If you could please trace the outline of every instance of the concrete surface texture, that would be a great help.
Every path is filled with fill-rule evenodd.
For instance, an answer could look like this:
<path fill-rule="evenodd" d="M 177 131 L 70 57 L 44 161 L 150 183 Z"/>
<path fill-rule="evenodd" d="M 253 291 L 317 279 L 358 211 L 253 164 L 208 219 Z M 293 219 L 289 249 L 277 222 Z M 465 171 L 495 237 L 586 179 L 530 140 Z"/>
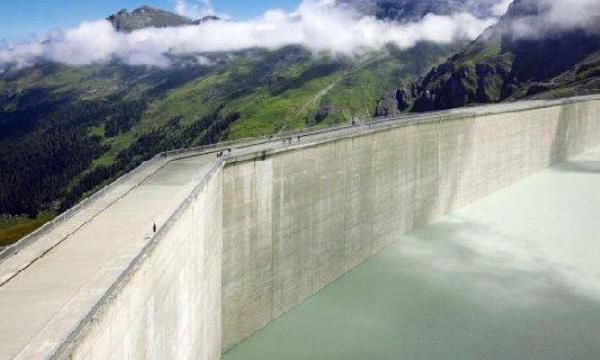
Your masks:
<path fill-rule="evenodd" d="M 225 355 L 223 360 L 307 359 L 350 360 L 378 359 L 445 360 L 481 359 L 492 360 L 520 359 L 537 360 L 600 360 L 600 261 L 599 223 L 600 199 L 600 147 L 534 175 L 403 236 L 395 243 L 279 319 Z"/>
<path fill-rule="evenodd" d="M 233 151 L 218 159 L 211 152 L 178 153 L 129 182 L 125 191 L 110 189 L 90 203 L 99 205 L 80 217 L 68 217 L 52 226 L 52 238 L 41 237 L 0 261 L 0 359 L 68 358 L 73 359 L 135 358 L 218 359 L 222 349 L 228 349 L 299 304 L 407 232 L 560 161 L 600 143 L 599 98 L 580 98 L 554 102 L 527 102 L 383 120 L 358 126 L 346 126 L 245 143 L 227 144 Z M 152 225 L 156 221 L 160 232 L 153 236 Z M 89 207 L 81 207 L 75 215 L 84 213 Z"/>
<path fill-rule="evenodd" d="M 22 239 L 17 243 L 0 252 L 0 284 L 4 283 L 37 259 L 39 255 L 55 247 L 94 219 L 98 215 L 117 201 L 126 196 L 135 188 L 151 176 L 159 169 L 166 164 L 167 160 L 159 157 L 155 157 L 119 179 L 78 204 L 42 227 L 41 229 Z"/>
<path fill-rule="evenodd" d="M 442 116 L 434 123 L 403 127 L 332 141 L 296 151 L 284 152 L 250 161 L 232 162 L 226 166 L 224 175 L 223 318 L 224 349 L 229 349 L 302 302 L 409 231 L 427 224 L 454 209 L 460 208 L 600 142 L 597 102 L 590 102 L 478 116 L 446 119 Z"/>
<path fill-rule="evenodd" d="M 205 158 L 191 158 L 169 163 L 122 199 L 111 205 L 109 209 L 96 216 L 94 220 L 69 237 L 47 255 L 37 259 L 0 288 L 0 359 L 32 359 L 43 358 L 62 344 L 65 336 L 75 329 L 81 320 L 99 301 L 104 293 L 147 242 L 152 233 L 152 223 L 162 226 L 168 217 L 203 176 L 208 163 Z"/>
<path fill-rule="evenodd" d="M 208 182 L 195 189 L 188 201 L 178 211 L 174 221 L 167 223 L 153 245 L 153 249 L 138 267 L 131 270 L 128 281 L 117 297 L 108 300 L 108 306 L 92 320 L 90 325 L 72 341 L 70 348 L 64 351 L 65 358 L 76 359 L 219 359 L 221 354 L 221 313 L 215 310 L 221 309 L 221 258 L 222 172 L 219 168 Z"/>

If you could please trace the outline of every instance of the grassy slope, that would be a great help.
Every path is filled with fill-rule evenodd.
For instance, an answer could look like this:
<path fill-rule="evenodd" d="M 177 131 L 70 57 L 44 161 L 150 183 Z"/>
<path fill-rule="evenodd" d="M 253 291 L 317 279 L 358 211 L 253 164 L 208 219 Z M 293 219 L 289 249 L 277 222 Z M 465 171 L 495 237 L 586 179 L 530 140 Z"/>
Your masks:
<path fill-rule="evenodd" d="M 238 112 L 241 117 L 222 134 L 221 140 L 253 137 L 315 125 L 315 115 L 321 107 L 330 107 L 333 111 L 321 122 L 322 126 L 349 121 L 354 117 L 371 117 L 381 94 L 400 80 L 413 79 L 420 72 L 412 65 L 407 66 L 416 55 L 393 51 L 368 54 L 357 61 L 337 60 L 322 56 L 314 56 L 303 50 L 294 48 L 271 52 L 259 51 L 249 56 L 242 56 L 228 64 L 217 66 L 211 71 L 187 77 L 172 87 L 153 95 L 141 119 L 130 130 L 109 138 L 105 136 L 105 123 L 96 123 L 88 128 L 89 133 L 100 137 L 107 150 L 92 162 L 88 169 L 72 180 L 66 190 L 74 188 L 85 175 L 99 168 L 113 165 L 119 154 L 128 149 L 141 137 L 165 126 L 174 118 L 179 118 L 178 123 L 181 128 L 191 127 L 201 118 L 217 110 L 226 113 Z M 39 87 L 49 89 L 55 94 L 76 93 L 78 101 L 103 99 L 126 90 L 125 95 L 133 99 L 145 97 L 153 85 L 151 75 L 147 81 L 142 73 L 132 75 L 123 70 L 97 66 L 79 68 L 59 67 L 47 72 L 37 68 L 10 82 L 11 87 L 20 90 Z M 52 217 L 51 213 L 43 213 L 38 219 L 28 220 L 20 217 L 18 221 L 0 223 L 0 241 L 11 242 L 32 231 Z M 422 67 L 427 67 L 440 56 L 417 60 Z M 451 49 L 438 50 L 446 56 Z M 0 85 L 0 90 L 8 85 L 3 81 Z M 95 188 L 105 185 L 106 181 Z"/>
<path fill-rule="evenodd" d="M 55 214 L 50 212 L 43 213 L 33 220 L 26 217 L 15 217 L 8 219 L 0 219 L 0 247 L 9 245 L 13 243 L 36 230 L 47 222 L 54 218 Z"/>
<path fill-rule="evenodd" d="M 237 109 L 242 115 L 242 119 L 233 125 L 227 139 L 238 139 L 272 134 L 282 131 L 304 128 L 308 125 L 318 104 L 315 100 L 321 92 L 337 81 L 342 75 L 340 70 L 332 74 L 307 81 L 297 88 L 290 89 L 280 94 L 274 95 L 270 94 L 268 89 L 261 89 L 255 93 L 233 102 L 230 106 Z"/>
<path fill-rule="evenodd" d="M 431 73 L 432 77 L 422 85 L 438 99 L 451 97 L 458 100 L 466 97 L 466 104 L 453 104 L 449 107 L 480 103 L 492 103 L 502 101 L 512 101 L 520 99 L 551 99 L 600 92 L 600 39 L 597 35 L 575 30 L 562 33 L 553 33 L 540 39 L 531 40 L 525 39 L 511 40 L 510 34 L 498 25 L 487 31 L 485 35 L 467 46 L 448 61 L 449 69 L 435 73 Z M 448 106 L 449 101 L 438 102 L 435 106 Z M 457 85 L 462 86 L 464 91 L 456 91 Z M 449 87 L 451 75 L 454 82 Z M 451 91 L 453 96 L 447 96 Z"/>
<path fill-rule="evenodd" d="M 306 74 L 319 66 L 325 67 L 331 61 L 324 59 L 310 59 L 292 64 L 288 68 L 280 70 L 274 68 L 269 77 L 276 77 L 282 86 L 270 83 L 264 79 L 250 79 L 257 66 L 264 66 L 263 61 L 268 60 L 261 57 L 255 61 L 237 63 L 227 70 L 187 83 L 183 87 L 172 90 L 163 98 L 152 103 L 140 123 L 133 131 L 143 133 L 144 129 L 166 123 L 170 119 L 181 115 L 181 126 L 189 125 L 194 121 L 222 106 L 225 112 L 238 111 L 242 118 L 231 126 L 227 139 L 236 139 L 271 134 L 281 130 L 303 128 L 308 122 L 319 102 L 311 104 L 311 100 L 324 89 L 339 80 L 343 70 L 328 70 L 321 75 Z"/>
<path fill-rule="evenodd" d="M 566 97 L 593 94 L 600 92 L 600 50 L 589 56 L 578 65 L 562 74 L 554 79 L 555 86 L 556 87 L 532 96 L 529 99 L 556 99 Z"/>

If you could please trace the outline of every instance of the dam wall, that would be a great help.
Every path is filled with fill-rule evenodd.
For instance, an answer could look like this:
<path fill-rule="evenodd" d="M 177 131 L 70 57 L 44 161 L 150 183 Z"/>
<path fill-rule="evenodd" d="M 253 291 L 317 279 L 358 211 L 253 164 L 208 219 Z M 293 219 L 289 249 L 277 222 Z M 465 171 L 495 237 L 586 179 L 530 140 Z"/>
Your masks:
<path fill-rule="evenodd" d="M 41 349 L 39 358 L 76 359 L 184 359 L 217 360 L 226 351 L 296 306 L 406 233 L 461 207 L 600 143 L 600 101 L 580 99 L 462 110 L 345 128 L 317 135 L 302 135 L 291 144 L 280 139 L 267 143 L 234 149 L 233 154 L 216 160 L 214 154 L 206 155 L 211 168 L 142 251 L 130 254 L 131 265 L 115 283 L 104 280 L 111 288 L 97 287 L 103 299 L 94 306 L 58 349 Z"/>
<path fill-rule="evenodd" d="M 368 131 L 320 143 L 308 144 L 284 151 L 277 150 L 231 160 L 225 167 L 223 178 L 223 344 L 225 350 L 234 346 L 364 261 L 405 233 L 426 224 L 455 209 L 461 207 L 600 143 L 599 101 L 573 102 L 494 113 L 448 114 L 415 124 Z"/>
<path fill-rule="evenodd" d="M 117 286 L 97 307 L 79 329 L 58 353 L 60 359 L 219 359 L 221 355 L 221 317 L 222 191 L 222 163 L 218 162 L 146 247 Z"/>

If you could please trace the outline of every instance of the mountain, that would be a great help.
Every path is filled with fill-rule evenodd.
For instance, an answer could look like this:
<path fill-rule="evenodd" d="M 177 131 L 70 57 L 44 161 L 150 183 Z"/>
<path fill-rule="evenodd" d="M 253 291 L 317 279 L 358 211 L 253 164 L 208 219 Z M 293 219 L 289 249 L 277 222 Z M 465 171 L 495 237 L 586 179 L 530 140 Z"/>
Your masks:
<path fill-rule="evenodd" d="M 117 12 L 106 19 L 111 22 L 116 30 L 123 32 L 130 32 L 146 28 L 162 28 L 195 25 L 208 21 L 215 20 L 219 20 L 219 18 L 214 16 L 207 16 L 198 20 L 194 20 L 162 10 L 153 8 L 148 6 L 143 6 L 129 13 L 126 9 Z"/>
<path fill-rule="evenodd" d="M 194 54 L 172 58 L 174 64 L 167 68 L 126 65 L 117 61 L 85 66 L 70 66 L 54 63 L 45 63 L 21 70 L 11 69 L 0 75 L 0 203 L 0 246 L 16 240 L 94 191 L 161 151 L 275 133 L 312 126 L 323 126 L 350 121 L 356 117 L 373 117 L 379 97 L 399 81 L 412 82 L 464 45 L 460 43 L 444 45 L 422 43 L 411 49 L 402 51 L 394 47 L 353 58 L 345 58 L 314 54 L 299 46 L 290 46 L 272 51 L 261 49 L 224 53 Z M 164 11 L 143 7 L 132 12 L 122 11 L 109 17 L 115 28 L 123 32 L 150 27 L 193 25 L 199 22 Z"/>
<path fill-rule="evenodd" d="M 515 0 L 497 24 L 487 30 L 475 41 L 440 65 L 434 68 L 420 81 L 395 89 L 379 100 L 377 115 L 387 115 L 405 111 L 428 111 L 527 98 L 543 99 L 582 94 L 600 90 L 600 33 L 595 29 L 576 27 L 563 28 L 558 26 L 554 28 L 548 26 L 549 3 L 541 0 Z"/>
<path fill-rule="evenodd" d="M 122 10 L 107 18 L 118 31 L 129 32 L 145 28 L 152 27 L 160 28 L 182 26 L 195 24 L 193 20 L 165 11 L 147 6 L 143 6 L 129 13 L 126 9 Z"/>
<path fill-rule="evenodd" d="M 336 2 L 342 6 L 352 7 L 361 13 L 375 16 L 379 19 L 391 20 L 404 23 L 417 21 L 429 14 L 444 16 L 459 13 L 470 13 L 478 17 L 483 18 L 492 16 L 491 10 L 497 1 L 493 0 L 417 0 L 339 0 Z"/>

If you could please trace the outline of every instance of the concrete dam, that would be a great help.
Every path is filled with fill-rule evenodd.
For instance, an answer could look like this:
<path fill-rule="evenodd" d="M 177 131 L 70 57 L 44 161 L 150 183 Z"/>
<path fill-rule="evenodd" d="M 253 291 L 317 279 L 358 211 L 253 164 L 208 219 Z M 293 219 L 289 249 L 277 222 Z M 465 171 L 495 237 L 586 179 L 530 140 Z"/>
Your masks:
<path fill-rule="evenodd" d="M 219 359 L 231 348 L 231 358 L 261 358 L 235 352 L 262 340 L 272 325 L 300 307 L 345 282 L 390 246 L 419 247 L 419 242 L 404 241 L 412 236 L 433 237 L 448 230 L 433 223 L 452 213 L 465 217 L 500 215 L 493 209 L 509 209 L 508 201 L 484 201 L 511 186 L 514 197 L 525 199 L 534 187 L 541 200 L 545 191 L 568 192 L 543 179 L 524 190 L 513 187 L 555 165 L 592 176 L 599 171 L 600 152 L 584 155 L 600 145 L 600 97 L 582 97 L 554 101 L 535 101 L 462 109 L 296 133 L 161 154 L 99 192 L 0 254 L 0 359 Z M 597 245 L 577 254 L 594 278 Z M 586 214 L 600 209 L 599 197 L 577 198 Z M 570 186 L 580 191 L 597 187 L 596 177 L 582 181 L 575 177 Z M 554 237 L 539 230 L 547 226 L 541 221 L 528 226 L 530 236 Z M 575 232 L 583 237 L 598 230 L 593 222 L 585 222 Z M 566 208 L 553 213 L 557 224 Z M 582 155 L 582 161 L 562 163 Z M 499 221 L 511 225 L 510 215 Z"/>

